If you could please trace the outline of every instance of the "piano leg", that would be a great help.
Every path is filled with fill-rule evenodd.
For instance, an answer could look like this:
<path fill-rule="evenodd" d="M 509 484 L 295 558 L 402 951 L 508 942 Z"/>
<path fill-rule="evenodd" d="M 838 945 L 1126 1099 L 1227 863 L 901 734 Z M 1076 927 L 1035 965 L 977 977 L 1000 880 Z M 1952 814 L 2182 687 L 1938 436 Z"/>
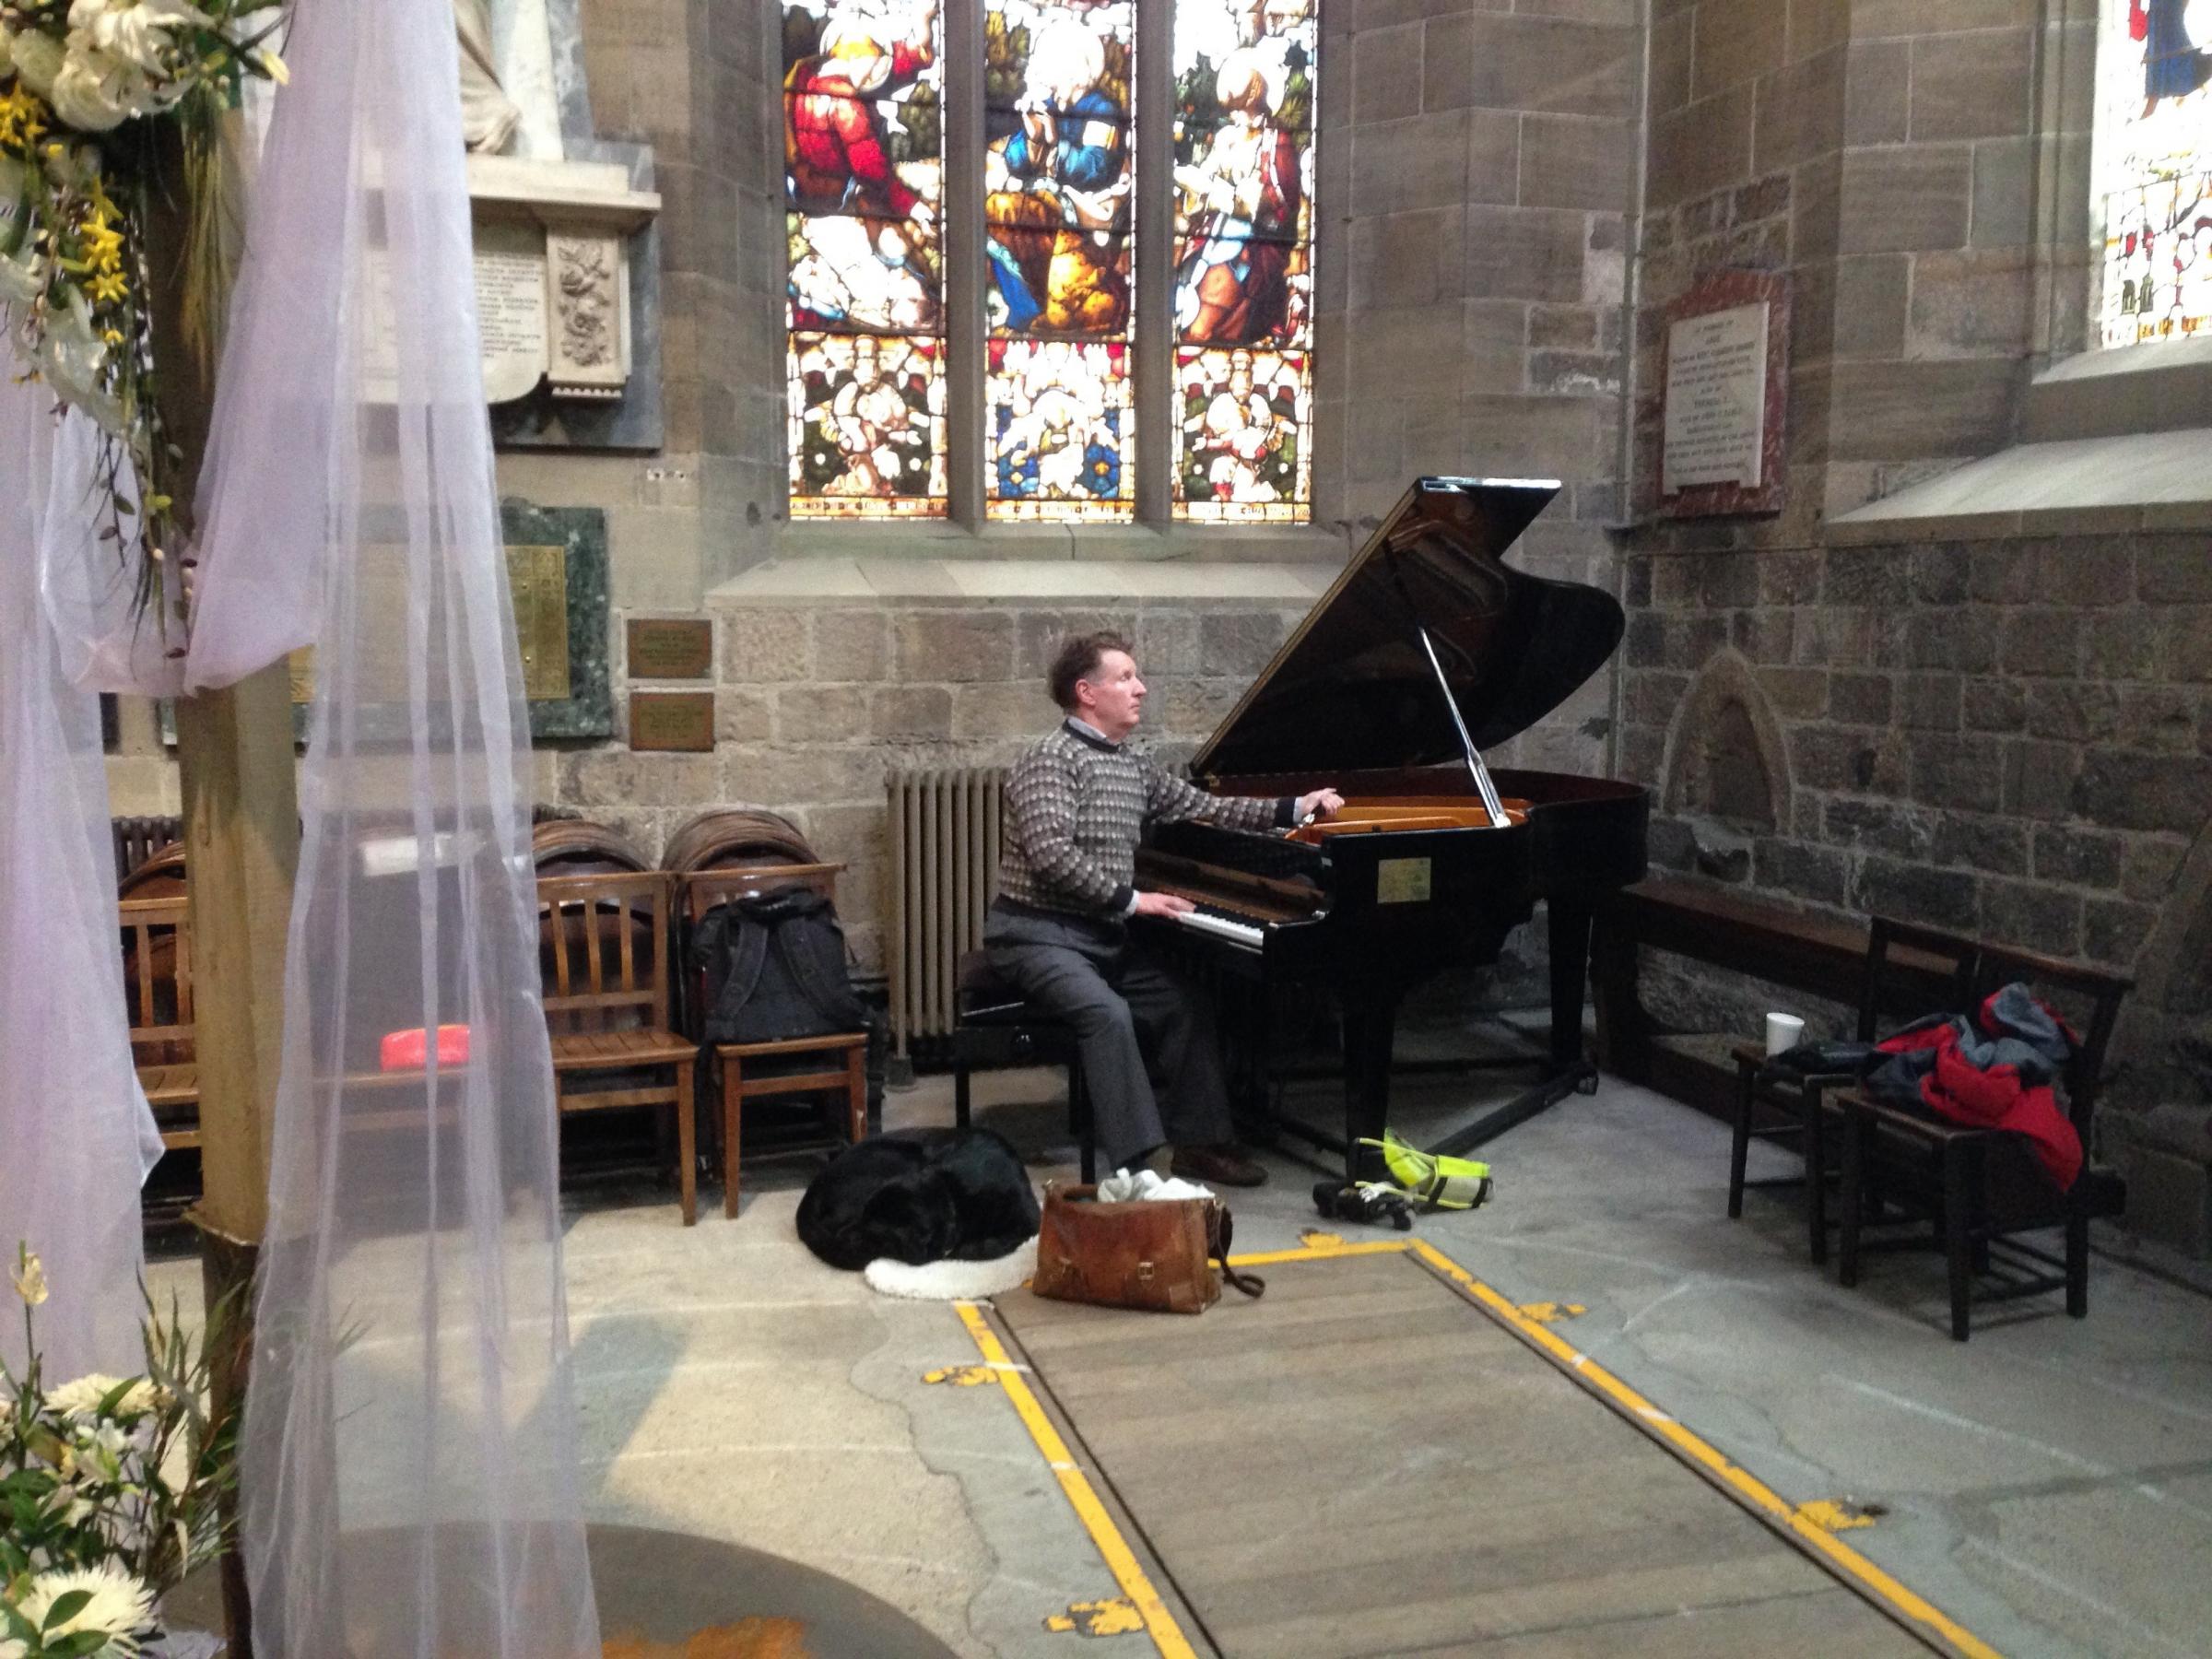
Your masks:
<path fill-rule="evenodd" d="M 1345 1169 L 1347 1182 L 1382 1178 L 1385 1173 L 1380 1151 L 1358 1145 L 1362 1138 L 1381 1139 L 1387 1124 L 1391 1061 L 1397 998 L 1347 998 L 1343 1004 L 1344 1077 L 1346 1113 Z"/>
<path fill-rule="evenodd" d="M 1547 926 L 1550 961 L 1550 1047 L 1555 1074 L 1570 1077 L 1575 1088 L 1583 1093 L 1594 1093 L 1596 1074 L 1584 1058 L 1583 1025 L 1594 915 L 1588 902 L 1561 896 L 1549 900 Z"/>

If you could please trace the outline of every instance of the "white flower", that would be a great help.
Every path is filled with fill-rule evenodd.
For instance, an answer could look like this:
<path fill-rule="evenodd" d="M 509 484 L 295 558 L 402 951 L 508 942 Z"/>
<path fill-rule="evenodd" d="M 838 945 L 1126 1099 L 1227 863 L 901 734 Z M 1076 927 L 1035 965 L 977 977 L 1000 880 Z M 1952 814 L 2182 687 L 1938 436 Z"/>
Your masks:
<path fill-rule="evenodd" d="M 18 1611 L 50 1641 L 58 1637 L 82 1632 L 97 1632 L 108 1640 L 102 1653 L 133 1654 L 138 1653 L 137 1634 L 151 1623 L 154 1597 L 150 1588 L 134 1575 L 110 1563 L 38 1575 L 18 1604 Z M 89 1598 L 76 1615 L 49 1630 L 42 1626 L 48 1611 L 59 1598 L 75 1591 L 88 1592 Z"/>
<path fill-rule="evenodd" d="M 205 13 L 179 0 L 74 0 L 68 16 L 74 42 L 81 35 L 86 43 L 151 74 L 162 73 L 176 54 L 171 32 L 179 24 L 210 28 L 211 21 Z"/>
<path fill-rule="evenodd" d="M 34 29 L 22 30 L 15 35 L 9 46 L 14 70 L 22 82 L 41 98 L 48 97 L 65 60 L 66 53 L 64 43 L 58 39 Z"/>
<path fill-rule="evenodd" d="M 165 95 L 146 73 L 131 64 L 102 51 L 80 45 L 74 35 L 64 64 L 54 78 L 49 100 L 60 120 L 84 132 L 106 132 L 133 117 L 164 107 Z"/>
<path fill-rule="evenodd" d="M 4 21 L 0 21 L 0 77 L 4 77 L 12 73 L 12 43 L 14 33 Z"/>
<path fill-rule="evenodd" d="M 123 1384 L 124 1379 L 93 1372 L 56 1387 L 46 1395 L 49 1409 L 65 1416 L 88 1417 L 95 1413 L 103 1398 Z M 150 1381 L 135 1378 L 109 1415 L 117 1418 L 134 1418 L 155 1408 L 159 1403 L 159 1392 Z"/>

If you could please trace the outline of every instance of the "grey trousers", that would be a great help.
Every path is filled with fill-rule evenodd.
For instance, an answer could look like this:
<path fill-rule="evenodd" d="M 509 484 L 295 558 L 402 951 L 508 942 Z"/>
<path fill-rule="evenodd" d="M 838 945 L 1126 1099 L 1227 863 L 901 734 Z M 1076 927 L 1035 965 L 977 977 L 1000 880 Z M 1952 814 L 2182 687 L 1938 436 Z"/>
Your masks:
<path fill-rule="evenodd" d="M 1209 1005 L 1194 985 L 1148 952 L 1121 924 L 993 909 L 983 938 L 992 969 L 1038 1005 L 1071 1024 L 1077 1034 L 1098 1143 L 1108 1169 L 1133 1166 L 1163 1142 L 1198 1146 L 1228 1142 L 1233 1135 L 1218 1037 Z"/>

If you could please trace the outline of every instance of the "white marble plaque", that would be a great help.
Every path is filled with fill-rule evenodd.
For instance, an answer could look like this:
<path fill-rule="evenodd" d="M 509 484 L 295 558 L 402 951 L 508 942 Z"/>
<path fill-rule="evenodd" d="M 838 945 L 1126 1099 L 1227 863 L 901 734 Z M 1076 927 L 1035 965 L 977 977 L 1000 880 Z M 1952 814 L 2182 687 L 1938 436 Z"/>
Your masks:
<path fill-rule="evenodd" d="M 480 223 L 475 227 L 474 268 L 487 403 L 500 404 L 525 396 L 537 387 L 548 366 L 546 238 L 539 227 L 517 223 Z"/>
<path fill-rule="evenodd" d="M 1762 301 L 1677 321 L 1669 329 L 1662 467 L 1664 493 L 1671 495 L 1691 486 L 1724 484 L 1756 489 L 1761 483 L 1770 306 Z"/>

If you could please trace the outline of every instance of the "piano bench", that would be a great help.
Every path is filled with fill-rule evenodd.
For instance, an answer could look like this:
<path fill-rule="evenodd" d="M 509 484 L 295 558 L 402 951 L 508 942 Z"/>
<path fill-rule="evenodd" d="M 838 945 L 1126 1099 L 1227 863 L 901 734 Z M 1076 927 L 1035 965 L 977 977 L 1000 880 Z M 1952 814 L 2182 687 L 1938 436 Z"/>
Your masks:
<path fill-rule="evenodd" d="M 1033 1066 L 1065 1066 L 1071 1124 L 1079 1143 L 1082 1180 L 1088 1183 L 1096 1180 L 1096 1144 L 1088 1092 L 1084 1086 L 1078 1042 L 1071 1025 L 1029 1002 L 1019 990 L 994 974 L 983 950 L 965 952 L 959 964 L 956 1026 L 952 1035 L 956 1126 L 969 1127 L 971 1116 L 971 1075 L 975 1070 Z"/>

